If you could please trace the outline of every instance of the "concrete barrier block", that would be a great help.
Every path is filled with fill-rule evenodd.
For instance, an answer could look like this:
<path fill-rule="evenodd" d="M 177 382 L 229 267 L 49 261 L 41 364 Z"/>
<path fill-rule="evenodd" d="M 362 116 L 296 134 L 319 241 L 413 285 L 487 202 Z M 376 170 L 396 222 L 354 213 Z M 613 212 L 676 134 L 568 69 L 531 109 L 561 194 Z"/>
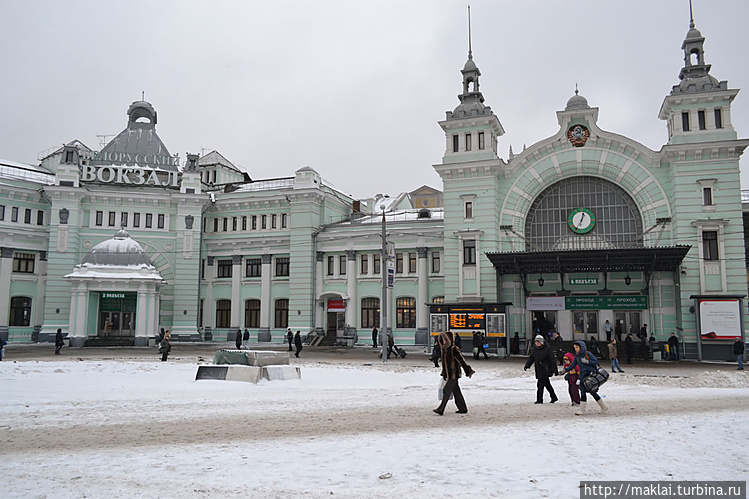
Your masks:
<path fill-rule="evenodd" d="M 301 379 L 301 371 L 300 367 L 285 365 L 275 365 L 271 366 L 266 366 L 262 368 L 262 377 L 270 381 L 280 380 Z"/>
<path fill-rule="evenodd" d="M 249 350 L 247 354 L 248 359 L 253 366 L 262 367 L 271 365 L 275 366 L 280 365 L 289 365 L 289 356 L 288 352 L 260 351 L 255 351 Z"/>
<path fill-rule="evenodd" d="M 263 376 L 262 368 L 250 366 L 234 365 L 199 365 L 195 380 L 217 380 L 240 381 L 257 383 Z"/>

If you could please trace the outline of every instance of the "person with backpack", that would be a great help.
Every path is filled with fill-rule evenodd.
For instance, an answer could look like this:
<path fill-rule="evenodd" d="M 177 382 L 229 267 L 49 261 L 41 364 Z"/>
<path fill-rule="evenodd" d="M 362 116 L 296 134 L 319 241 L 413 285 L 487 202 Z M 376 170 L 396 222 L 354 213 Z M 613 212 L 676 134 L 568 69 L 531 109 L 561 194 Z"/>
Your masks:
<path fill-rule="evenodd" d="M 580 369 L 580 398 L 581 402 L 579 407 L 575 413 L 577 415 L 584 415 L 586 411 L 587 401 L 587 391 L 585 387 L 585 378 L 594 373 L 598 368 L 598 359 L 593 355 L 588 352 L 584 341 L 579 340 L 574 342 L 573 346 L 575 353 L 572 363 L 564 368 L 563 373 L 566 374 L 572 371 L 578 366 Z M 596 391 L 590 393 L 601 409 L 601 413 L 607 412 L 608 408 Z"/>
<path fill-rule="evenodd" d="M 531 366 L 535 364 L 535 373 L 537 381 L 537 395 L 535 404 L 543 404 L 543 394 L 545 389 L 549 392 L 551 399 L 551 403 L 555 403 L 558 399 L 550 382 L 550 377 L 558 374 L 557 363 L 551 348 L 546 342 L 542 334 L 535 337 L 534 345 L 529 354 L 523 370 L 528 370 Z"/>

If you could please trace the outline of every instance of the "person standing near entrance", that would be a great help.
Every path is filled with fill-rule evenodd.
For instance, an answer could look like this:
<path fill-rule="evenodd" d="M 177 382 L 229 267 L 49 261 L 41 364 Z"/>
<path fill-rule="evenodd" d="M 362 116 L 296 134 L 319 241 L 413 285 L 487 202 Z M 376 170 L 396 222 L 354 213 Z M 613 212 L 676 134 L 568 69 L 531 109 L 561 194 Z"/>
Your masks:
<path fill-rule="evenodd" d="M 606 335 L 606 338 L 607 342 L 611 342 L 612 330 L 613 329 L 611 324 L 610 324 L 609 320 L 606 320 L 603 326 L 604 331 Z"/>
<path fill-rule="evenodd" d="M 634 349 L 635 351 L 633 336 L 630 332 L 625 339 L 625 350 L 627 358 L 626 363 L 628 364 L 632 364 L 632 359 L 634 355 Z"/>
<path fill-rule="evenodd" d="M 734 342 L 733 349 L 733 353 L 737 356 L 738 364 L 738 370 L 744 370 L 744 359 L 743 359 L 745 348 L 743 343 L 740 337 L 736 337 Z"/>
<path fill-rule="evenodd" d="M 238 350 L 240 350 L 242 346 L 242 334 L 240 329 L 237 329 L 236 334 L 235 343 L 237 351 Z"/>
<path fill-rule="evenodd" d="M 451 396 L 454 396 L 454 400 L 458 409 L 456 412 L 460 414 L 464 414 L 468 412 L 466 403 L 461 391 L 458 381 L 461 376 L 461 369 L 465 372 L 466 376 L 470 378 L 474 373 L 473 369 L 467 364 L 461 352 L 453 342 L 453 335 L 451 331 L 439 333 L 439 339 L 441 351 L 442 369 L 441 376 L 445 383 L 443 390 L 443 398 L 438 408 L 433 409 L 433 412 L 441 416 L 443 415 L 446 406 Z"/>
<path fill-rule="evenodd" d="M 618 360 L 618 353 L 617 342 L 614 338 L 608 345 L 609 355 L 611 362 L 611 369 L 612 373 L 617 371 L 621 373 L 625 372 L 620 368 Z"/>
<path fill-rule="evenodd" d="M 56 333 L 55 340 L 55 355 L 59 355 L 61 350 L 64 346 L 64 342 L 62 334 L 62 329 L 58 328 Z"/>
<path fill-rule="evenodd" d="M 556 331 L 554 339 L 554 350 L 555 356 L 559 362 L 559 366 L 563 364 L 564 353 L 563 350 L 564 348 L 563 343 L 563 339 L 560 333 Z"/>
<path fill-rule="evenodd" d="M 372 330 L 372 336 L 373 348 L 377 348 L 377 341 L 378 331 L 376 325 Z"/>
<path fill-rule="evenodd" d="M 534 346 L 531 351 L 524 366 L 524 370 L 528 370 L 530 366 L 535 364 L 535 373 L 537 380 L 537 395 L 535 404 L 543 404 L 543 394 L 545 389 L 549 392 L 551 399 L 551 403 L 555 403 L 558 399 L 552 386 L 549 379 L 552 376 L 558 375 L 557 363 L 551 348 L 546 342 L 542 335 L 537 335 L 534 342 Z"/>
<path fill-rule="evenodd" d="M 302 350 L 303 346 L 302 345 L 302 340 L 299 329 L 295 334 L 294 339 L 294 343 L 296 348 L 295 357 L 299 358 L 299 355 Z"/>
<path fill-rule="evenodd" d="M 669 354 L 669 359 L 677 361 L 679 360 L 679 344 L 678 339 L 674 333 L 672 332 L 668 340 Z"/>
<path fill-rule="evenodd" d="M 292 347 L 293 337 L 292 329 L 289 327 L 286 334 L 288 345 L 288 351 L 290 352 L 292 351 Z"/>
<path fill-rule="evenodd" d="M 250 335 L 250 334 L 247 328 L 245 328 L 243 335 L 243 345 L 245 349 L 249 349 L 249 344 L 248 346 Z"/>
<path fill-rule="evenodd" d="M 170 334 L 167 330 L 160 344 L 159 351 L 162 355 L 161 361 L 163 362 L 167 361 L 168 354 L 169 354 L 171 349 L 170 338 Z"/>

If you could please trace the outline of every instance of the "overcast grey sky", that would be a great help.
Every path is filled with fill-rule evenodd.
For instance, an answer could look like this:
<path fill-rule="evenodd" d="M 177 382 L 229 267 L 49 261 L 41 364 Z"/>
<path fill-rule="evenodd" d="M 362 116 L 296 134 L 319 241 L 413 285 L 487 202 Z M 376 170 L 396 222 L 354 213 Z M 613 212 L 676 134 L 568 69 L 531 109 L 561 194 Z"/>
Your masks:
<path fill-rule="evenodd" d="M 344 191 L 359 198 L 412 190 L 424 184 L 442 189 L 441 181 L 431 166 L 441 161 L 446 141 L 437 122 L 457 105 L 467 51 L 467 2 L 454 0 L 388 1 L 199 1 L 1 0 L 0 5 L 0 55 L 3 91 L 0 95 L 0 158 L 36 164 L 38 152 L 74 139 L 100 150 L 98 134 L 116 134 L 126 127 L 128 105 L 144 96 L 158 111 L 157 131 L 172 154 L 217 150 L 256 179 L 293 175 L 295 170 L 307 164 Z M 507 159 L 510 144 L 516 152 L 557 132 L 556 114 L 573 94 L 576 82 L 591 106 L 600 107 L 599 126 L 659 150 L 667 139 L 666 126 L 657 116 L 662 101 L 676 82 L 684 57 L 680 47 L 689 27 L 689 0 L 604 0 L 571 2 L 559 0 L 472 0 L 473 57 L 481 71 L 481 91 L 508 133 L 500 139 L 500 156 Z M 705 55 L 713 76 L 743 90 L 732 105 L 732 120 L 740 137 L 749 137 L 749 0 L 693 0 L 696 26 L 706 38 Z M 742 158 L 742 185 L 749 189 L 749 160 Z"/>

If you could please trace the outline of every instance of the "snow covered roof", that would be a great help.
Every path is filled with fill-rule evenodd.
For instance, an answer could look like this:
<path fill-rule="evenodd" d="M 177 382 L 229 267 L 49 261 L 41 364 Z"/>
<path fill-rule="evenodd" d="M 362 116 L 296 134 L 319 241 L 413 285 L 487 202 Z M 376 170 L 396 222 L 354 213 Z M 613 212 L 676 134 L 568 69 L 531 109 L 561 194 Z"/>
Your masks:
<path fill-rule="evenodd" d="M 83 258 L 82 265 L 88 264 L 97 265 L 124 266 L 139 266 L 143 265 L 152 266 L 150 259 L 138 242 L 132 239 L 128 233 L 123 229 L 118 232 L 113 238 L 102 242 L 93 247 Z"/>
<path fill-rule="evenodd" d="M 54 184 L 54 174 L 45 168 L 37 165 L 33 165 L 7 160 L 0 159 L 0 177 L 13 179 L 30 181 L 50 185 Z"/>

